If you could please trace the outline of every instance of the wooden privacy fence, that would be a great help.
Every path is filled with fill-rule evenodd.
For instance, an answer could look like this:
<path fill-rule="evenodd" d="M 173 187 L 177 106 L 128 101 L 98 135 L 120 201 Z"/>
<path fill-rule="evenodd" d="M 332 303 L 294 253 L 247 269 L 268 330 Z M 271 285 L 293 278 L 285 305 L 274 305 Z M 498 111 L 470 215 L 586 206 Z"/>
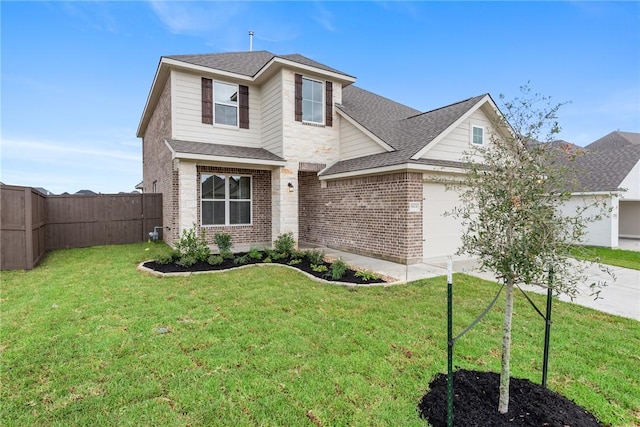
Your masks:
<path fill-rule="evenodd" d="M 0 191 L 2 204 L 1 208 L 0 269 L 30 269 L 36 265 L 47 250 L 84 247 L 99 245 L 135 243 L 147 240 L 154 226 L 162 226 L 162 194 L 114 194 L 46 196 L 31 188 L 8 186 L 2 186 Z"/>

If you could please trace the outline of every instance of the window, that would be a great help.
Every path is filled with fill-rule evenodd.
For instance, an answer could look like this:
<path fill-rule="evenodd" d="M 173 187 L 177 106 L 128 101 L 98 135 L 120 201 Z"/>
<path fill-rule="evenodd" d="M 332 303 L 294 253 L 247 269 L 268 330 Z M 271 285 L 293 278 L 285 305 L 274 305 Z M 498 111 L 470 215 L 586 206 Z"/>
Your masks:
<path fill-rule="evenodd" d="M 157 180 L 154 180 L 152 184 L 152 193 L 157 193 Z"/>
<path fill-rule="evenodd" d="M 215 124 L 238 127 L 242 129 L 249 129 L 249 90 L 248 86 L 238 85 L 214 81 L 211 79 L 202 77 L 202 123 L 209 124 Z"/>
<path fill-rule="evenodd" d="M 215 123 L 224 125 L 237 126 L 238 120 L 238 87 L 239 86 L 215 81 L 214 86 L 214 117 Z"/>
<path fill-rule="evenodd" d="M 484 130 L 482 127 L 476 126 L 472 126 L 472 137 L 471 141 L 473 145 L 484 145 Z"/>
<path fill-rule="evenodd" d="M 302 82 L 302 120 L 308 122 L 319 123 L 323 123 L 323 83 L 319 81 L 309 79 L 303 77 Z"/>
<path fill-rule="evenodd" d="M 232 225 L 251 224 L 251 177 L 247 176 L 224 175 L 218 174 L 212 175 L 208 174 L 201 174 L 201 215 L 202 225 Z"/>

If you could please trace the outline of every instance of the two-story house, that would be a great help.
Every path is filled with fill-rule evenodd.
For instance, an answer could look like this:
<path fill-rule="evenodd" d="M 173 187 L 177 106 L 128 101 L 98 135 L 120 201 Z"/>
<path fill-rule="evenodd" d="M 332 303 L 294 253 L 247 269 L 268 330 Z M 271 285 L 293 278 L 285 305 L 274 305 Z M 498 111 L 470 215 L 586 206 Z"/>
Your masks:
<path fill-rule="evenodd" d="M 277 55 L 264 51 L 172 56 L 161 57 L 136 135 L 143 139 L 143 190 L 163 193 L 165 241 L 173 245 L 182 231 L 196 224 L 211 243 L 216 232 L 228 232 L 237 246 L 268 246 L 279 235 L 291 231 L 297 240 L 401 262 L 414 262 L 427 257 L 452 254 L 459 245 L 460 227 L 454 219 L 441 216 L 457 204 L 457 194 L 446 191 L 439 177 L 463 173 L 461 156 L 470 146 L 486 144 L 492 120 L 499 112 L 488 93 L 424 113 L 354 86 L 355 77 L 297 54 Z"/>

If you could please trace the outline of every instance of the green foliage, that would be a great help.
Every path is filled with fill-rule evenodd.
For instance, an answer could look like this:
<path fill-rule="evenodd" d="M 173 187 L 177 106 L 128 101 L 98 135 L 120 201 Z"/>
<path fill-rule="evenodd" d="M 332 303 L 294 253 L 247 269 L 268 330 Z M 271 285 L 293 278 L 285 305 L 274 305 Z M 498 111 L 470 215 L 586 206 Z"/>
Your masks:
<path fill-rule="evenodd" d="M 230 234 L 222 232 L 214 234 L 214 242 L 218 248 L 220 253 L 230 252 L 232 247 L 232 238 Z"/>
<path fill-rule="evenodd" d="M 340 258 L 338 258 L 338 259 L 331 263 L 331 276 L 333 280 L 338 280 L 342 278 L 346 272 L 348 268 L 348 267 L 344 261 Z"/>
<path fill-rule="evenodd" d="M 213 266 L 220 265 L 224 262 L 224 258 L 220 255 L 212 255 L 208 258 L 207 262 L 211 265 Z"/>
<path fill-rule="evenodd" d="M 164 265 L 169 264 L 173 262 L 177 259 L 179 258 L 179 252 L 177 251 L 170 251 L 172 252 L 167 252 L 159 255 L 156 259 L 156 263 Z"/>
<path fill-rule="evenodd" d="M 271 263 L 273 262 L 271 257 L 270 256 L 266 256 L 268 257 L 264 258 L 263 262 L 266 263 Z"/>
<path fill-rule="evenodd" d="M 376 273 L 369 271 L 364 270 L 360 271 L 356 271 L 355 276 L 360 278 L 364 281 L 374 280 L 379 279 L 379 275 L 375 274 Z"/>
<path fill-rule="evenodd" d="M 194 264 L 198 261 L 206 261 L 210 254 L 210 250 L 204 236 L 204 231 L 202 231 L 200 236 L 197 235 L 197 226 L 194 224 L 192 228 L 183 230 L 182 234 L 179 240 L 176 244 L 176 251 L 179 251 L 180 256 L 176 263 L 183 266 L 190 266 Z"/>
<path fill-rule="evenodd" d="M 228 250 L 223 250 L 225 251 L 221 251 L 220 254 L 224 259 L 234 259 L 235 256 L 234 255 L 232 251 Z"/>
<path fill-rule="evenodd" d="M 570 248 L 570 252 L 575 258 L 585 260 L 591 262 L 598 262 L 604 264 L 622 267 L 631 269 L 640 270 L 640 252 L 631 250 L 606 248 L 602 247 L 582 246 L 578 246 Z"/>
<path fill-rule="evenodd" d="M 293 266 L 300 264 L 302 261 L 302 260 L 298 258 L 293 258 L 295 259 L 291 259 L 288 263 L 288 265 Z"/>
<path fill-rule="evenodd" d="M 242 256 L 238 256 L 234 258 L 234 263 L 238 265 L 243 265 L 248 263 L 249 261 L 249 256 L 246 254 Z"/>
<path fill-rule="evenodd" d="M 249 252 L 248 251 L 248 255 L 251 259 L 258 260 L 262 259 L 263 255 L 262 251 L 256 248 L 251 248 Z"/>
<path fill-rule="evenodd" d="M 291 254 L 295 246 L 295 241 L 292 232 L 288 232 L 280 235 L 274 242 L 274 250 L 282 254 Z"/>
<path fill-rule="evenodd" d="M 322 250 L 318 249 L 314 249 L 312 250 L 308 250 L 304 252 L 304 254 L 306 258 L 310 263 L 311 264 L 321 264 L 324 262 L 325 252 Z"/>
<path fill-rule="evenodd" d="M 322 264 L 311 264 L 311 269 L 315 272 L 321 273 L 326 272 L 328 271 L 328 267 L 326 265 Z"/>
<path fill-rule="evenodd" d="M 280 252 L 276 250 L 268 249 L 266 249 L 265 252 L 266 254 L 271 260 L 276 261 L 287 257 L 289 255 L 286 253 Z"/>

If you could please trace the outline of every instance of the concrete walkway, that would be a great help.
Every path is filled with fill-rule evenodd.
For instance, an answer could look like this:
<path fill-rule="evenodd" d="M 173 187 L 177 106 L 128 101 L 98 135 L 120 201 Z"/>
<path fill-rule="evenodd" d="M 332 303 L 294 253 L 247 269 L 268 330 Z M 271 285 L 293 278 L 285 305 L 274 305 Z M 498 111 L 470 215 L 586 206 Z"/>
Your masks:
<path fill-rule="evenodd" d="M 597 268 L 586 263 L 579 262 L 580 268 L 585 269 L 589 278 L 589 283 L 596 281 L 607 281 L 608 285 L 601 291 L 599 299 L 595 300 L 590 296 L 588 283 L 579 286 L 580 294 L 574 299 L 573 303 L 608 313 L 640 321 L 640 271 L 618 267 L 610 267 L 617 279 L 613 283 L 610 277 Z M 386 261 L 326 248 L 322 248 L 328 257 L 337 258 L 342 258 L 347 264 L 360 269 L 370 270 L 387 277 L 394 278 L 396 283 L 403 283 L 428 278 L 447 275 L 447 257 L 427 259 L 420 263 L 407 265 Z M 453 256 L 453 272 L 461 272 L 488 280 L 497 281 L 493 274 L 479 272 L 477 268 L 478 264 L 475 260 L 461 257 Z M 527 289 L 534 292 L 546 294 L 546 290 L 541 288 L 532 286 Z M 560 296 L 561 301 L 572 302 L 567 296 Z"/>

